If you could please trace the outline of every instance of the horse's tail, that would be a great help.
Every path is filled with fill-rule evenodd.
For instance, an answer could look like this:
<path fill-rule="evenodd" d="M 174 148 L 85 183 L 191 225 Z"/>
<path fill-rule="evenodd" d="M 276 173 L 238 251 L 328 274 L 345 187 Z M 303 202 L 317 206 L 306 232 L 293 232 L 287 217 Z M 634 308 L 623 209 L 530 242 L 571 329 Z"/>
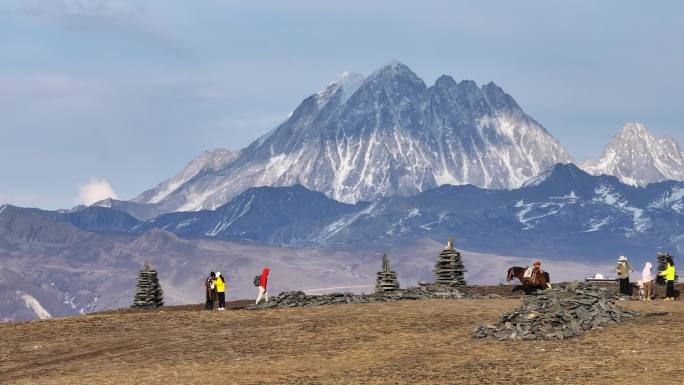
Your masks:
<path fill-rule="evenodd" d="M 550 283 L 550 278 L 549 273 L 545 271 L 544 273 L 544 277 L 546 282 L 546 285 L 550 290 L 552 287 Z"/>

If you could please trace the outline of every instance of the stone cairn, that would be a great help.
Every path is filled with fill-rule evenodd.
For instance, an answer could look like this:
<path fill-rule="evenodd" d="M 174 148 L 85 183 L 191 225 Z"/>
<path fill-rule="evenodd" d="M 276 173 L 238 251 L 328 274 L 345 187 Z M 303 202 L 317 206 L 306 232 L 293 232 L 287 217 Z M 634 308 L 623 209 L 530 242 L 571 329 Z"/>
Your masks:
<path fill-rule="evenodd" d="M 392 271 L 390 267 L 389 256 L 385 253 L 382 257 L 382 271 L 378 272 L 375 287 L 376 293 L 389 293 L 397 291 L 400 288 L 396 272 Z"/>
<path fill-rule="evenodd" d="M 658 274 L 656 277 L 656 283 L 660 285 L 665 285 L 666 283 L 664 277 L 660 276 L 659 273 L 664 272 L 667 266 L 667 262 L 666 261 L 668 257 L 670 257 L 674 259 L 675 258 L 667 253 L 658 252 L 657 255 L 658 266 L 657 267 Z M 679 281 L 678 280 L 678 276 L 676 274 L 675 276 L 675 282 Z"/>
<path fill-rule="evenodd" d="M 163 292 L 157 275 L 157 271 L 152 269 L 148 261 L 145 261 L 143 268 L 139 274 L 136 290 L 133 303 L 131 306 L 132 308 L 153 309 L 163 305 Z"/>
<path fill-rule="evenodd" d="M 481 325 L 474 331 L 474 337 L 479 338 L 491 337 L 500 340 L 561 340 L 581 335 L 584 331 L 601 329 L 607 325 L 620 322 L 626 318 L 637 316 L 638 313 L 624 310 L 616 305 L 617 294 L 607 288 L 603 288 L 593 283 L 583 283 L 575 282 L 565 286 L 546 291 L 541 294 L 524 297 L 522 306 L 515 309 L 510 313 L 502 315 L 494 325 Z"/>
<path fill-rule="evenodd" d="M 453 244 L 454 238 L 449 236 L 447 244 L 444 249 L 440 254 L 437 259 L 434 270 L 435 284 L 451 286 L 465 286 L 466 282 L 464 278 L 464 273 L 466 270 L 462 262 L 460 253 L 455 250 Z"/>

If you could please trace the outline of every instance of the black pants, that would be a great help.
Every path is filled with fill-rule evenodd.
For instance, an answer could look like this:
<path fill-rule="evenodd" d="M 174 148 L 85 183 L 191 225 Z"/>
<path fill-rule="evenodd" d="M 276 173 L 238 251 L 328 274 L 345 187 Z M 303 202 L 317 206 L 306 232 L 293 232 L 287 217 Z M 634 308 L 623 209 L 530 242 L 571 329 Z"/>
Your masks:
<path fill-rule="evenodd" d="M 225 292 L 218 292 L 218 307 L 220 308 L 224 308 L 225 306 Z"/>
<path fill-rule="evenodd" d="M 672 280 L 667 280 L 666 289 L 666 297 L 670 298 L 674 298 L 675 294 L 674 289 L 674 281 Z"/>
<path fill-rule="evenodd" d="M 619 280 L 620 288 L 620 292 L 621 294 L 631 296 L 632 294 L 631 286 L 630 285 L 629 278 L 620 278 Z"/>
<path fill-rule="evenodd" d="M 210 298 L 206 300 L 205 305 L 205 310 L 213 310 L 213 300 Z"/>

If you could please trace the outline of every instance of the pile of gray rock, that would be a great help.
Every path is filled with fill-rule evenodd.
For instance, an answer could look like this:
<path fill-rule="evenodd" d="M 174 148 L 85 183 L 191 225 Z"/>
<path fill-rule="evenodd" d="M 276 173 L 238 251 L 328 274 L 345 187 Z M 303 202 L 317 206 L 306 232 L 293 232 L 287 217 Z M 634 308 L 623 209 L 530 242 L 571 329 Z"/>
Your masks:
<path fill-rule="evenodd" d="M 375 288 L 377 293 L 385 293 L 394 292 L 400 289 L 400 286 L 397 277 L 397 273 L 391 270 L 389 259 L 389 257 L 387 254 L 383 254 L 382 259 L 382 270 L 376 274 L 377 276 Z"/>
<path fill-rule="evenodd" d="M 251 305 L 246 308 L 251 309 L 258 309 L 280 307 L 308 307 L 324 305 L 388 302 L 408 300 L 415 300 L 445 298 L 451 299 L 462 298 L 466 296 L 464 292 L 450 287 L 439 285 L 431 285 L 429 286 L 413 287 L 384 294 L 360 295 L 349 293 L 336 293 L 320 295 L 309 295 L 301 291 L 294 291 L 282 292 L 278 296 L 270 298 L 269 302 L 263 302 L 258 305 Z"/>
<path fill-rule="evenodd" d="M 449 236 L 447 244 L 444 249 L 439 255 L 435 264 L 434 272 L 435 282 L 437 284 L 456 286 L 462 286 L 466 285 L 464 274 L 466 270 L 462 262 L 461 255 L 458 251 L 455 250 L 453 244 L 454 238 Z"/>
<path fill-rule="evenodd" d="M 139 273 L 138 281 L 133 303 L 130 308 L 154 309 L 163 305 L 163 291 L 160 284 L 156 270 L 152 269 L 148 261 L 146 261 L 143 268 Z"/>
<path fill-rule="evenodd" d="M 638 315 L 637 313 L 625 310 L 616 305 L 617 295 L 611 290 L 589 283 L 574 282 L 563 287 L 547 290 L 539 294 L 523 298 L 523 305 L 515 309 L 510 313 L 502 315 L 494 325 L 481 325 L 474 331 L 474 337 L 480 338 L 491 337 L 501 340 L 561 340 L 581 335 L 584 331 L 600 329 L 607 325 L 620 322 L 624 319 Z"/>

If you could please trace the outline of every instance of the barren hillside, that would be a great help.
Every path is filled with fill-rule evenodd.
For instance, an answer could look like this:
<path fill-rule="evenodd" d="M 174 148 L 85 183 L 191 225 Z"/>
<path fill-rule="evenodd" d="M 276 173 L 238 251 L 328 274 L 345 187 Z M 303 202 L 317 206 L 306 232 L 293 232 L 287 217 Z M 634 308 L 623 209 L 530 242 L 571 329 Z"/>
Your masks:
<path fill-rule="evenodd" d="M 0 376 L 2 384 L 120 384 L 281 383 L 326 384 L 395 383 L 519 384 L 534 383 L 591 384 L 641 383 L 648 378 L 659 384 L 679 384 L 684 373 L 681 363 L 684 347 L 684 306 L 679 302 L 656 302 L 621 301 L 619 305 L 644 312 L 669 312 L 666 316 L 639 318 L 567 341 L 541 342 L 504 342 L 475 339 L 470 336 L 477 325 L 494 321 L 499 314 L 519 305 L 519 298 L 499 299 L 435 300 L 263 310 L 202 311 L 196 306 L 172 307 L 157 311 L 116 311 L 68 318 L 5 324 L 0 325 Z"/>

